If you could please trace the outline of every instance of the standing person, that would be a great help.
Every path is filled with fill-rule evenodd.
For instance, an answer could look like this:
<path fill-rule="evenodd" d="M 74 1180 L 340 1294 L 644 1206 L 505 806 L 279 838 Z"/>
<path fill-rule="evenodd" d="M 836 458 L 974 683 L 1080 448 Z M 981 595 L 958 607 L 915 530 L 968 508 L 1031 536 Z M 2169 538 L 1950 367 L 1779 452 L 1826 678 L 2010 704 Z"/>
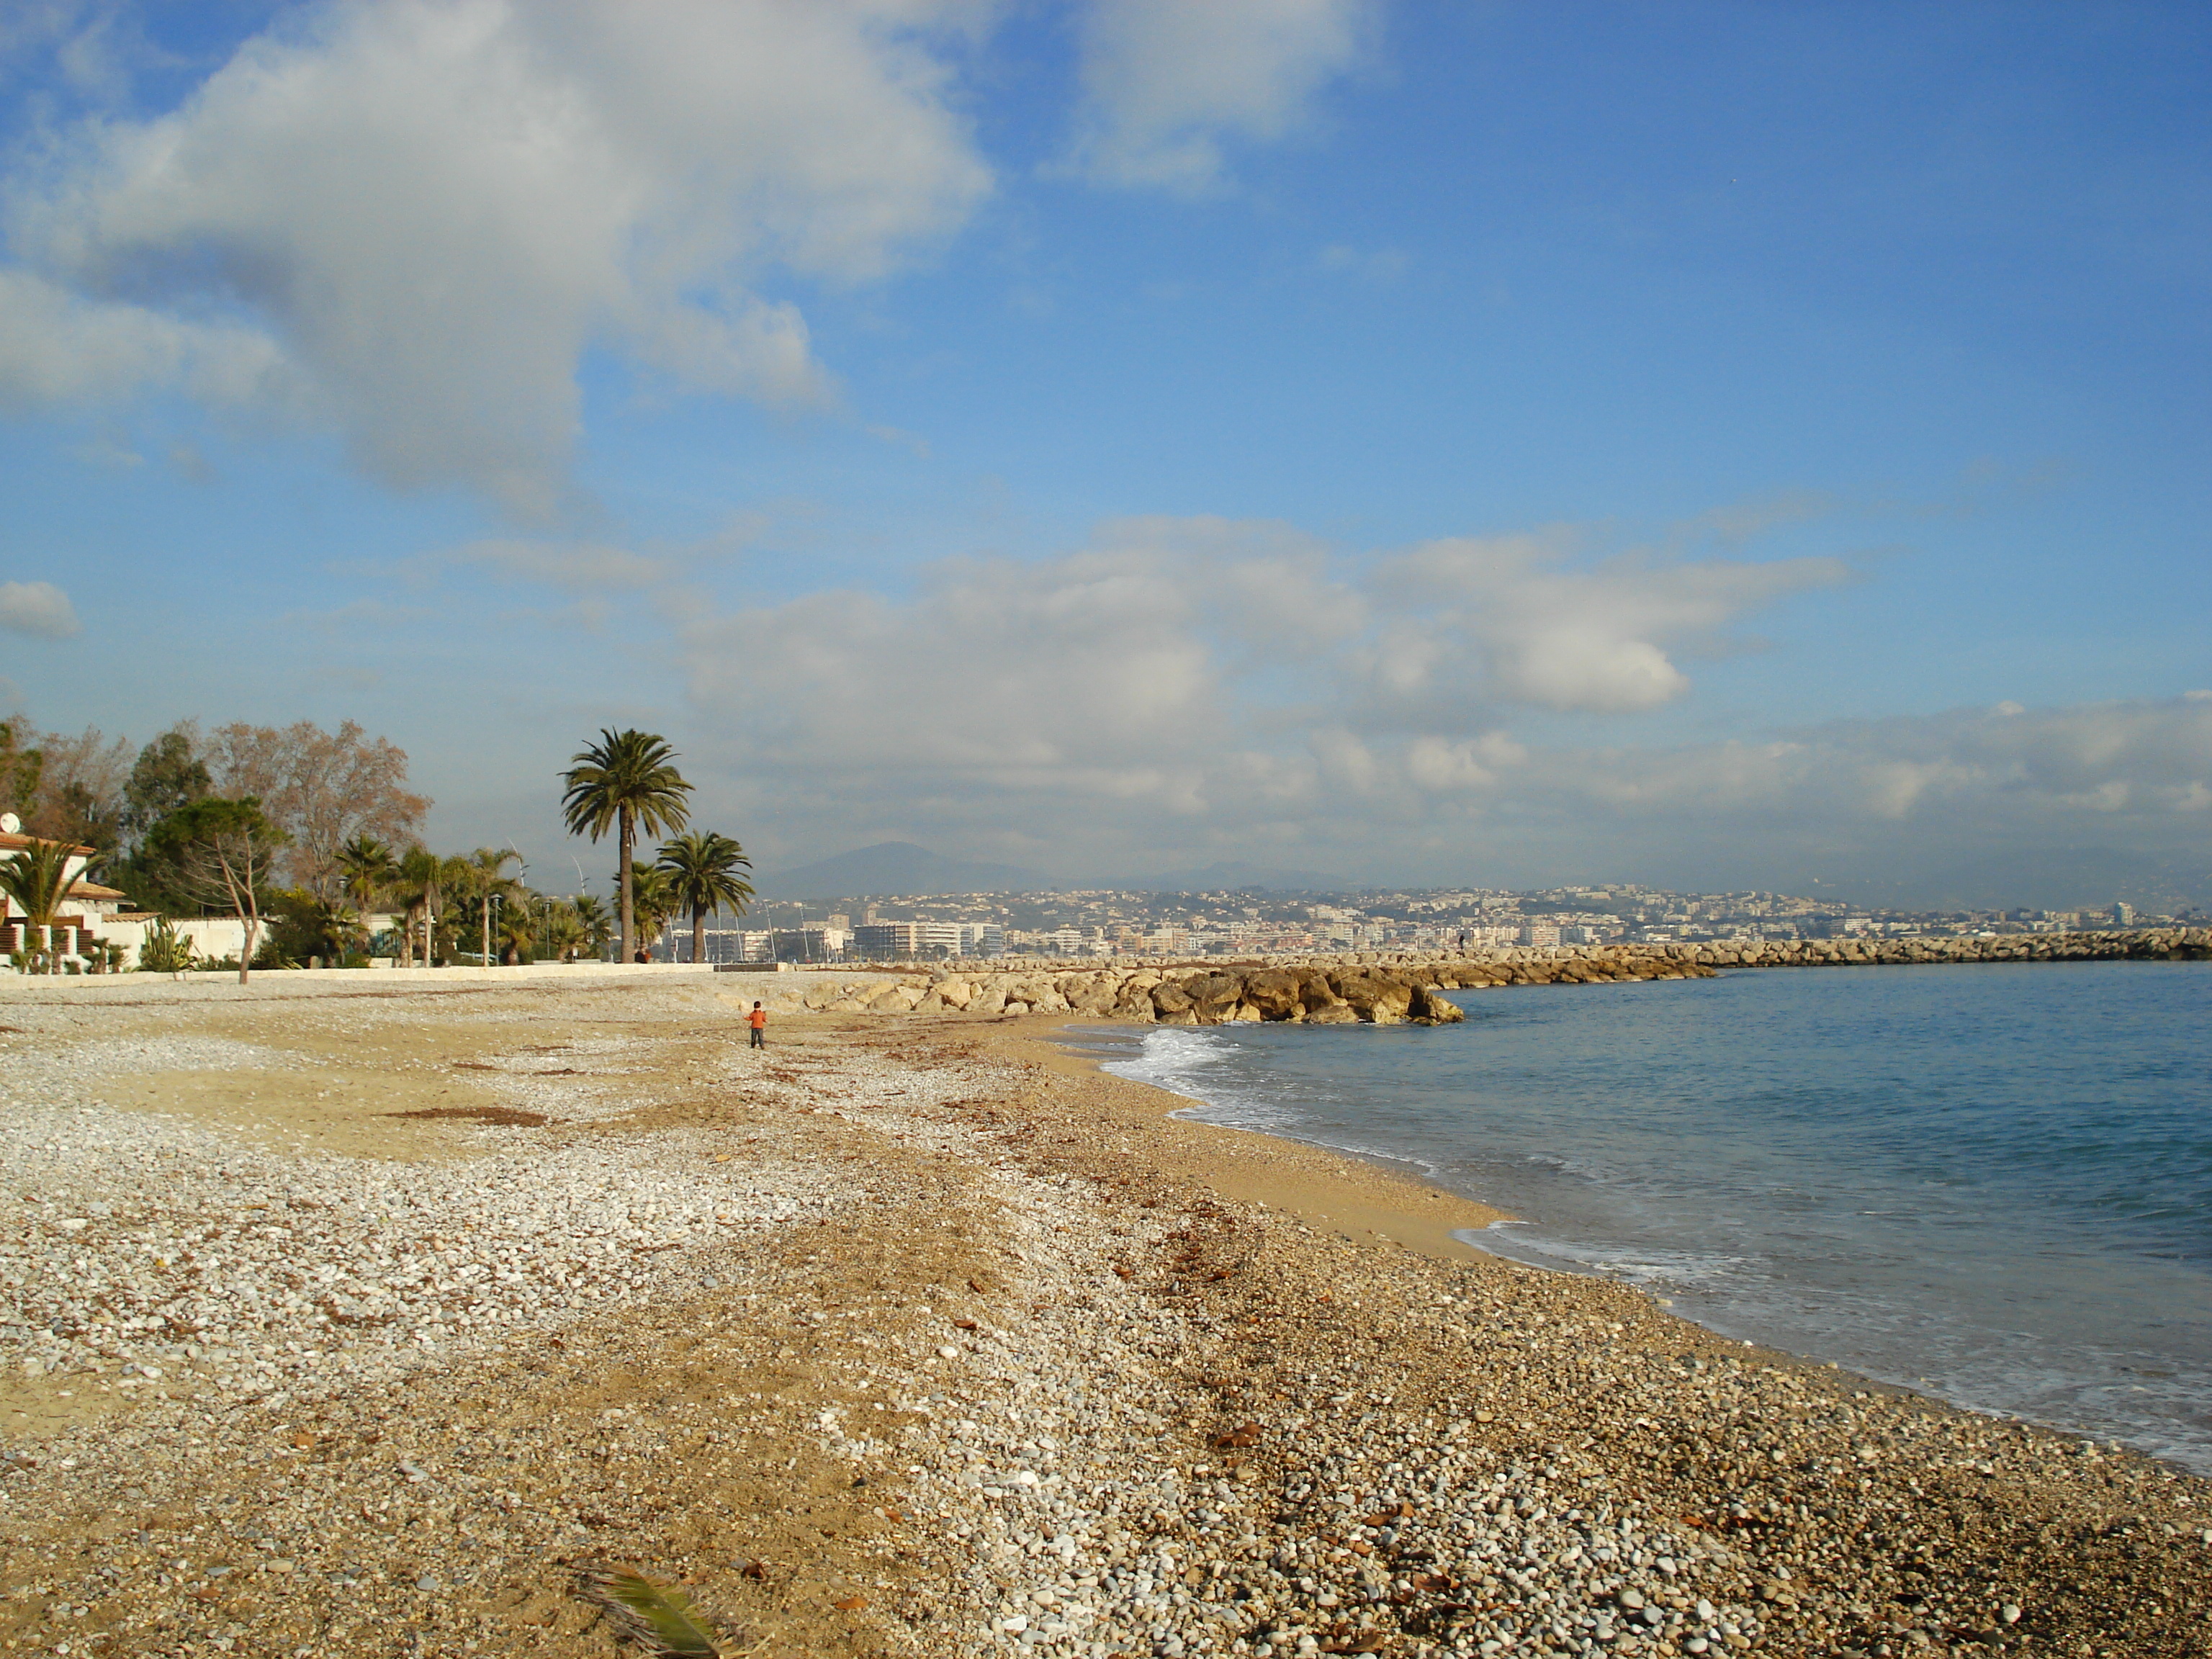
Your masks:
<path fill-rule="evenodd" d="M 761 1001 L 756 1000 L 748 1017 L 750 1030 L 750 1048 L 761 1048 L 765 1047 L 765 1030 L 768 1017 Z"/>

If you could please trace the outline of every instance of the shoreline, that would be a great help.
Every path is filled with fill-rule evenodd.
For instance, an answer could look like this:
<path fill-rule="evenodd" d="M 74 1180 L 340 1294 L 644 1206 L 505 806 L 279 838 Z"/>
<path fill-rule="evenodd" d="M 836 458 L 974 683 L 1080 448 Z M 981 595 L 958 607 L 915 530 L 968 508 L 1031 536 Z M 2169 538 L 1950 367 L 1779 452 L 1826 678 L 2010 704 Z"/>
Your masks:
<path fill-rule="evenodd" d="M 1503 1209 L 1436 1185 L 1414 1171 L 1407 1161 L 1371 1158 L 1317 1142 L 1182 1115 L 1188 1110 L 1207 1104 L 1203 1099 L 1104 1071 L 1105 1061 L 1073 1049 L 1063 1034 L 1084 1029 L 1077 1016 L 1064 1016 L 1020 1031 L 1020 1036 L 1039 1042 L 1042 1061 L 1057 1070 L 1067 1063 L 1084 1074 L 1102 1076 L 1182 1104 L 1160 1113 L 1160 1121 L 1197 1129 L 1233 1148 L 1240 1139 L 1255 1139 L 1269 1149 L 1297 1149 L 1295 1158 L 1269 1154 L 1239 1161 L 1230 1172 L 1207 1179 L 1223 1196 L 1272 1208 L 1348 1237 L 1353 1233 L 1387 1243 L 1396 1243 L 1443 1261 L 1494 1256 L 1455 1236 L 1516 1218 Z"/>
<path fill-rule="evenodd" d="M 1523 1222 L 1523 1218 L 1435 1183 L 1410 1159 L 1395 1159 L 1245 1126 L 1218 1124 L 1182 1115 L 1208 1102 L 1148 1081 L 1103 1073 L 1106 1062 L 1073 1051 L 1060 1042 L 1055 1034 L 1079 1028 L 1072 1018 L 1054 1021 L 1036 1034 L 1091 1069 L 1184 1104 L 1163 1112 L 1162 1121 L 1179 1121 L 1320 1154 L 1327 1163 L 1382 1176 L 1382 1201 L 1366 1204 L 1363 1213 L 1395 1227 L 1395 1232 L 1360 1224 L 1356 1230 L 1364 1237 L 1407 1248 L 1443 1261 L 1479 1260 L 1574 1282 L 1600 1283 L 1644 1297 L 1658 1311 L 1704 1335 L 1757 1357 L 1762 1361 L 1824 1371 L 1864 1389 L 1996 1421 L 2020 1422 L 2061 1436 L 2078 1432 L 2011 1415 L 1965 1406 L 1922 1389 L 1865 1376 L 1832 1362 L 1727 1334 L 1674 1310 L 1669 1300 L 1595 1271 L 1532 1261 L 1483 1247 L 1458 1235 Z M 1344 1212 L 1361 1207 L 1357 1200 L 1341 1199 L 1339 1222 L 1312 1206 L 1328 1200 L 1327 1175 L 1318 1170 L 1302 1183 L 1271 1170 L 1276 1186 L 1265 1175 L 1247 1183 L 1237 1195 L 1308 1223 L 1321 1221 L 1340 1239 L 1353 1240 L 1342 1223 Z M 1472 1224 L 1452 1226 L 1438 1242 L 1424 1200 L 1443 1200 L 1482 1212 L 1484 1218 Z M 2191 1479 L 2203 1478 L 2168 1460 L 2149 1459 Z"/>
<path fill-rule="evenodd" d="M 1395 1170 L 1416 1187 L 1430 1186 L 1491 1212 L 1489 1218 L 1455 1240 L 1472 1252 L 1534 1271 L 1619 1285 L 1647 1296 L 1674 1316 L 1721 1339 L 1810 1365 L 1837 1369 L 1865 1388 L 1932 1401 L 1990 1420 L 2026 1423 L 2058 1435 L 2097 1440 L 2117 1435 L 2142 1456 L 2190 1477 L 2212 1479 L 2212 1468 L 2193 1418 L 2165 1418 L 2096 1405 L 2096 1393 L 2124 1391 L 2131 1381 L 2171 1378 L 2173 1370 L 2143 1368 L 2185 1364 L 2193 1354 L 2123 1350 L 2104 1370 L 2060 1371 L 2092 1401 L 2037 1399 L 2012 1376 L 1966 1364 L 1947 1375 L 1929 1376 L 1928 1352 L 1892 1341 L 1887 1352 L 1854 1351 L 1854 1328 L 1835 1306 L 1826 1322 L 1787 1317 L 1787 1309 L 1809 1315 L 1821 1294 L 1842 1301 L 1832 1279 L 1765 1279 L 1765 1303 L 1692 1281 L 1675 1280 L 1638 1251 L 1666 1253 L 1671 1239 L 1645 1235 L 1625 1242 L 1605 1231 L 1603 1211 L 1580 1212 L 1580 1225 L 1516 1247 L 1499 1232 L 1533 1220 L 1503 1207 L 1478 1185 L 1449 1186 L 1438 1165 L 1423 1158 L 1419 1142 L 1395 1152 L 1375 1151 L 1304 1131 L 1298 1122 L 1274 1123 L 1271 1111 L 1254 1123 L 1206 1117 L 1217 1103 L 1204 1093 L 1213 1070 L 1202 1062 L 1176 1062 L 1165 1081 L 1136 1078 L 1176 1103 L 1169 1114 L 1320 1152 L 1364 1166 Z M 1959 1310 L 1961 1331 L 1986 1339 L 2014 1328 L 2002 1311 L 1991 1316 L 1986 1308 Z M 1271 1069 L 1266 1056 L 1308 1053 L 1304 1039 L 1290 1043 L 1231 1040 L 1231 1047 L 1253 1052 L 1262 1072 Z M 1346 1120 L 1339 1109 L 1328 1116 L 1328 1129 L 1356 1142 L 1359 1113 Z M 1358 1081 L 1331 1072 L 1337 1087 L 1354 1086 L 1354 1099 L 1374 1099 L 1371 1087 L 1363 1097 Z M 2182 1384 L 2168 1383 L 2164 1397 L 2185 1401 L 2198 1398 Z M 1480 1148 L 1459 1145 L 1454 1156 L 1481 1161 Z M 2186 1319 L 2186 1307 L 2167 1304 L 2168 1317 Z M 1100 1027 L 1101 1036 L 1128 1036 L 1126 1027 Z M 1532 1158 L 1547 1151 L 1547 1143 L 1518 1149 Z M 1130 1057 L 1141 1052 L 1141 1038 L 1126 1042 Z M 1523 1191 L 1522 1196 L 1540 1206 L 1542 1194 Z M 1872 1281 L 1859 1278 L 1861 1295 Z"/>
<path fill-rule="evenodd" d="M 1614 1284 L 1524 1267 L 1424 1230 L 1421 1184 L 1331 1151 L 1163 1115 L 1162 1090 L 1098 1072 L 1030 1021 L 786 1017 L 751 1055 L 714 988 L 629 984 L 567 991 L 97 1009 L 15 1004 L 0 1060 L 15 1223 L 0 1237 L 16 1287 L 1 1324 L 0 1641 L 18 1651 L 611 1656 L 586 1575 L 617 1562 L 684 1585 L 735 1635 L 725 1650 L 781 1656 L 1466 1654 L 2198 1653 L 2211 1595 L 2212 1485 L 2049 1431 L 1968 1415 L 1719 1338 Z M 1356 1198 L 1397 1222 L 1339 1228 Z"/>

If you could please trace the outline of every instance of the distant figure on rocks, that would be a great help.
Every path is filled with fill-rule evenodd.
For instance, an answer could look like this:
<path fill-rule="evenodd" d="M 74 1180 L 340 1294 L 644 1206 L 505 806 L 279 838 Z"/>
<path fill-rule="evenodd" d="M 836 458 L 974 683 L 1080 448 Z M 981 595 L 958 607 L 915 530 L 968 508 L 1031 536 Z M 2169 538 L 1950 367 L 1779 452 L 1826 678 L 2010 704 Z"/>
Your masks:
<path fill-rule="evenodd" d="M 765 1030 L 768 1016 L 761 1001 L 756 1000 L 748 1017 L 750 1030 L 750 1048 L 761 1048 L 765 1047 Z"/>

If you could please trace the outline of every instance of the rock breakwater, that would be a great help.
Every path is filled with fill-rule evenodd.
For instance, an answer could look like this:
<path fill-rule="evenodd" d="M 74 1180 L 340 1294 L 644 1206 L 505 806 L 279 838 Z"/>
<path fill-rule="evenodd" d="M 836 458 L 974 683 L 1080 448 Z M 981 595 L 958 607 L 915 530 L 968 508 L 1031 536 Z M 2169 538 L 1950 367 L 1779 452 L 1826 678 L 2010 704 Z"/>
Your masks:
<path fill-rule="evenodd" d="M 1159 960 L 1111 967 L 1062 962 L 1006 968 L 1002 961 L 888 965 L 865 979 L 830 979 L 782 1003 L 786 1012 L 1079 1015 L 1109 1022 L 1196 1025 L 1255 1022 L 1442 1024 L 1465 1016 L 1438 991 L 1710 977 L 1723 969 L 2075 961 L 2212 959 L 2212 928 L 2172 927 L 2128 931 L 1981 937 L 1920 936 L 1874 939 L 1729 940 L 1625 945 L 1533 947 L 1418 953 L 1367 952 L 1200 962 Z"/>
<path fill-rule="evenodd" d="M 1079 1014 L 1103 1020 L 1194 1025 L 1255 1022 L 1441 1024 L 1462 1020 L 1464 1013 L 1437 992 L 1522 983 L 1588 982 L 1711 975 L 1712 968 L 1642 954 L 1616 953 L 1561 960 L 1504 961 L 1463 957 L 1165 964 L 1138 968 L 1000 970 L 956 969 L 863 983 L 830 982 L 805 994 L 801 1005 L 817 1012 L 956 1012 L 973 1015 Z"/>
<path fill-rule="evenodd" d="M 1803 939 L 1783 941 L 1729 940 L 1647 946 L 1677 961 L 1715 968 L 1877 965 L 2115 960 L 2212 960 L 2212 927 L 2179 927 L 1974 937 L 1917 936 L 1883 939 Z"/>

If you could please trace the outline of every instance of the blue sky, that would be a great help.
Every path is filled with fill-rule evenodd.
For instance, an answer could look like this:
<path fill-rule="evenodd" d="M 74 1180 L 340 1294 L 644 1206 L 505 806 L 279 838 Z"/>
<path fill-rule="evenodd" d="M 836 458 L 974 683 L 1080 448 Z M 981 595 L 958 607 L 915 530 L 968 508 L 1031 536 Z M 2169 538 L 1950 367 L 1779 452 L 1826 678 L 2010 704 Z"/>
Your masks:
<path fill-rule="evenodd" d="M 650 724 L 683 749 L 707 821 L 776 866 L 893 837 L 1079 878 L 1243 857 L 1392 881 L 1639 879 L 1935 895 L 1963 866 L 2002 867 L 2021 902 L 2080 902 L 2130 868 L 2178 870 L 2212 901 L 2212 563 L 2206 544 L 2207 19 L 2179 6 L 1410 5 L 1342 0 L 741 3 L 131 6 L 46 0 L 0 25 L 6 251 L 0 261 L 0 692 L 46 728 L 149 735 L 177 718 L 360 720 L 410 750 L 442 845 L 513 838 L 542 866 L 563 860 L 552 775 L 600 725 Z"/>

